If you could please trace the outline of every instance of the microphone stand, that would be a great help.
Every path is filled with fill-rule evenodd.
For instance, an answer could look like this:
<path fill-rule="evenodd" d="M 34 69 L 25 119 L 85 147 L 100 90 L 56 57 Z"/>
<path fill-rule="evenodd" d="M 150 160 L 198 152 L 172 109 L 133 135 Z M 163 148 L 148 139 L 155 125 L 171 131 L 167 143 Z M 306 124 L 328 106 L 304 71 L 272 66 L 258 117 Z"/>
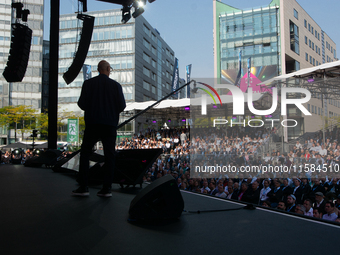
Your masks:
<path fill-rule="evenodd" d="M 182 89 L 187 86 L 192 82 L 197 83 L 193 80 L 191 80 L 191 81 L 183 85 L 176 90 L 172 92 L 163 98 L 154 103 L 138 113 L 127 120 L 123 122 L 117 126 L 117 130 L 125 125 L 131 121 L 147 111 L 151 108 L 158 104 L 162 101 L 170 97 Z"/>

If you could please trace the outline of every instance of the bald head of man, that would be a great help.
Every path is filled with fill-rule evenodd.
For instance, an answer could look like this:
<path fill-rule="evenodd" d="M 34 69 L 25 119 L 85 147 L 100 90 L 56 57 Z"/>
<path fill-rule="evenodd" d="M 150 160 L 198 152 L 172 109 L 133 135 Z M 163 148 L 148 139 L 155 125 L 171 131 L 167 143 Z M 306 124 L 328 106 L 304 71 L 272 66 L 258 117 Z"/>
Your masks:
<path fill-rule="evenodd" d="M 107 61 L 103 60 L 98 63 L 98 67 L 97 69 L 100 74 L 104 74 L 108 76 L 110 75 L 111 68 L 110 64 Z"/>

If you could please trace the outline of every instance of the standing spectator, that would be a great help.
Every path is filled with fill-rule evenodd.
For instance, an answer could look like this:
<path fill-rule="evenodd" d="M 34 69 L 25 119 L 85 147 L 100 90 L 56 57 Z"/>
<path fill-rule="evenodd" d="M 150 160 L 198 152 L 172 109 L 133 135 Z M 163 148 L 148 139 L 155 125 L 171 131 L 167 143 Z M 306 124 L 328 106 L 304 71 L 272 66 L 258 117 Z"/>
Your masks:
<path fill-rule="evenodd" d="M 282 200 L 283 194 L 282 190 L 280 186 L 281 185 L 281 181 L 279 179 L 275 179 L 274 182 L 274 187 L 268 194 L 269 200 L 271 203 L 271 207 L 276 208 L 278 204 L 278 202 Z"/>
<path fill-rule="evenodd" d="M 262 202 L 269 200 L 268 194 L 271 190 L 270 186 L 269 188 L 269 184 L 270 184 L 268 179 L 265 179 L 263 183 L 264 187 L 261 189 L 260 194 L 260 201 L 262 205 L 264 203 Z"/>
<path fill-rule="evenodd" d="M 292 193 L 296 198 L 296 203 L 299 204 L 302 202 L 303 190 L 301 186 L 300 187 L 301 180 L 299 178 L 295 178 L 293 182 L 294 182 L 294 188 Z"/>
<path fill-rule="evenodd" d="M 283 186 L 282 188 L 283 196 L 282 200 L 285 202 L 286 202 L 288 195 L 289 195 L 293 193 L 293 191 L 292 187 L 289 186 L 289 182 L 287 178 L 286 177 L 283 181 Z"/>
<path fill-rule="evenodd" d="M 245 196 L 246 198 L 245 193 L 247 192 L 248 186 L 246 182 L 243 182 L 241 185 L 241 189 L 238 194 L 238 200 L 241 201 L 245 201 Z"/>
<path fill-rule="evenodd" d="M 316 207 L 320 209 L 323 214 L 327 213 L 325 211 L 325 202 L 323 196 L 324 196 L 322 192 L 316 192 L 315 195 L 315 203 L 314 207 Z"/>
<path fill-rule="evenodd" d="M 248 191 L 245 196 L 245 201 L 248 202 L 255 204 L 257 204 L 259 203 L 260 193 L 259 185 L 257 181 L 254 181 L 251 185 L 251 187 Z"/>
<path fill-rule="evenodd" d="M 181 145 L 183 146 L 185 142 L 185 141 L 187 138 L 186 134 L 185 134 L 183 130 L 181 136 L 180 134 Z"/>
<path fill-rule="evenodd" d="M 84 112 L 86 127 L 84 133 L 83 142 L 81 147 L 80 158 L 79 175 L 78 179 L 80 187 L 71 193 L 76 196 L 89 196 L 88 184 L 89 160 L 92 153 L 92 148 L 99 139 L 103 142 L 105 160 L 103 188 L 96 194 L 99 196 L 108 197 L 112 197 L 111 187 L 113 179 L 115 146 L 117 130 L 116 130 L 119 120 L 119 114 L 125 109 L 126 105 L 121 85 L 117 82 L 109 78 L 111 71 L 110 65 L 107 61 L 103 60 L 98 63 L 98 69 L 99 75 L 93 78 L 84 81 L 82 88 L 80 97 L 78 101 L 78 105 Z"/>

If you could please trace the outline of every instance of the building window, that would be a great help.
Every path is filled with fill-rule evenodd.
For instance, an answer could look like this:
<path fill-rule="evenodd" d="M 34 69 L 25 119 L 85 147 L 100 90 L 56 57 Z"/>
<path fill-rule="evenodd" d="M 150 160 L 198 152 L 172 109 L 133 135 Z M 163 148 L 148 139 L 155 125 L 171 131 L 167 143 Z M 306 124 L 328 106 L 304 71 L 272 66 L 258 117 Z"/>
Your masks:
<path fill-rule="evenodd" d="M 312 42 L 312 50 L 314 50 L 314 42 Z"/>
<path fill-rule="evenodd" d="M 312 64 L 312 56 L 310 56 L 310 64 Z"/>
<path fill-rule="evenodd" d="M 150 36 L 150 30 L 144 23 L 143 29 L 145 33 L 149 36 Z"/>
<path fill-rule="evenodd" d="M 144 51 L 143 54 L 143 59 L 148 63 L 150 63 L 150 56 L 148 56 Z"/>
<path fill-rule="evenodd" d="M 304 20 L 304 25 L 306 29 L 307 27 L 307 22 L 308 21 Z"/>
<path fill-rule="evenodd" d="M 311 40 L 309 40 L 309 46 L 311 49 Z"/>
<path fill-rule="evenodd" d="M 313 58 L 313 66 L 315 66 L 315 58 Z"/>
<path fill-rule="evenodd" d="M 309 112 L 310 110 L 310 104 L 307 104 L 307 108 Z"/>
<path fill-rule="evenodd" d="M 298 18 L 298 13 L 296 9 L 294 9 L 294 16 L 297 20 Z"/>
<path fill-rule="evenodd" d="M 308 40 L 306 35 L 305 38 L 305 44 L 308 44 Z"/>
<path fill-rule="evenodd" d="M 295 62 L 295 69 L 296 71 L 300 70 L 300 62 L 296 61 Z"/>
<path fill-rule="evenodd" d="M 311 31 L 311 27 L 309 23 L 308 24 L 308 30 Z"/>
<path fill-rule="evenodd" d="M 291 42 L 290 46 L 291 50 L 298 54 L 299 54 L 299 30 L 298 26 L 296 26 L 291 20 L 290 23 L 290 42 Z"/>
<path fill-rule="evenodd" d="M 306 61 L 308 61 L 308 53 L 305 53 Z"/>
<path fill-rule="evenodd" d="M 150 83 L 149 83 L 145 81 L 143 81 L 143 88 L 146 90 L 150 91 Z"/>
<path fill-rule="evenodd" d="M 150 70 L 145 67 L 143 67 L 143 74 L 147 76 L 148 77 L 150 77 Z"/>
<path fill-rule="evenodd" d="M 156 49 L 156 48 L 152 46 L 151 50 L 154 55 L 156 55 L 157 50 Z"/>
<path fill-rule="evenodd" d="M 156 61 L 152 59 L 152 65 L 155 69 L 156 67 Z"/>
<path fill-rule="evenodd" d="M 143 42 L 143 44 L 146 48 L 150 50 L 150 44 L 144 37 Z"/>

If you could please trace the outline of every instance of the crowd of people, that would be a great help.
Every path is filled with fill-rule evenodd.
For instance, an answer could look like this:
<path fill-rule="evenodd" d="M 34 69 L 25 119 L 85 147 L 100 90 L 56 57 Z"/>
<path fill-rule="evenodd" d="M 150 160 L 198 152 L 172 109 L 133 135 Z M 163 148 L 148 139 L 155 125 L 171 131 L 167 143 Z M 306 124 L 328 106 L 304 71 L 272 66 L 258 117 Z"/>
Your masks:
<path fill-rule="evenodd" d="M 197 128 L 191 128 L 190 133 L 188 128 L 172 128 L 159 130 L 149 129 L 134 135 L 130 139 L 126 138 L 116 144 L 116 150 L 133 149 L 144 149 L 161 148 L 163 152 L 145 174 L 144 181 L 150 182 L 169 174 L 175 178 L 180 189 L 255 204 L 301 214 L 313 217 L 339 221 L 340 197 L 340 178 L 338 169 L 340 162 L 340 130 L 336 129 L 325 132 L 325 143 L 323 143 L 322 133 L 316 134 L 312 137 L 307 137 L 305 141 L 298 141 L 294 144 L 289 152 L 282 152 L 274 151 L 265 155 L 258 153 L 258 149 L 264 144 L 269 142 L 270 135 L 277 130 L 262 127 L 250 129 L 246 127 L 235 126 L 227 129 Z M 226 173 L 202 177 L 194 174 L 194 167 L 198 162 L 202 164 L 229 165 L 235 166 L 238 171 L 234 174 Z M 286 172 L 239 172 L 240 168 L 246 166 L 264 166 L 262 165 L 283 166 L 289 167 L 290 171 Z M 22 151 L 22 162 L 34 156 L 34 152 L 30 149 Z M 10 163 L 11 153 L 7 151 L 2 156 L 2 162 Z M 335 170 L 331 175 L 330 169 Z"/>
<path fill-rule="evenodd" d="M 239 168 L 243 166 L 269 164 L 299 168 L 302 163 L 314 163 L 316 168 L 321 164 L 327 164 L 327 167 L 338 164 L 336 156 L 340 153 L 340 145 L 337 145 L 337 141 L 330 136 L 331 132 L 326 132 L 326 143 L 318 147 L 321 143 L 320 133 L 309 139 L 302 145 L 297 141 L 289 153 L 272 152 L 260 157 L 255 151 L 268 141 L 270 134 L 276 131 L 263 128 L 246 130 L 246 128 L 234 127 L 226 130 L 213 130 L 209 128 L 201 128 L 197 130 L 190 130 L 190 138 L 187 129 L 171 129 L 159 131 L 151 130 L 136 135 L 131 139 L 126 139 L 117 145 L 117 149 L 124 149 L 139 148 L 143 149 L 154 148 L 162 148 L 164 152 L 150 168 L 145 175 L 145 181 L 151 182 L 165 175 L 170 174 L 175 178 L 179 188 L 188 191 L 206 194 L 223 198 L 232 199 L 301 214 L 313 217 L 339 221 L 340 197 L 340 178 L 331 175 L 326 171 L 306 171 L 305 165 L 302 172 L 294 171 L 281 174 L 277 173 L 238 173 L 231 176 L 226 175 L 213 176 L 209 178 L 194 178 L 191 172 L 196 160 L 190 160 L 190 156 L 197 155 L 202 155 L 218 164 L 231 164 Z M 327 152 L 320 151 L 325 147 Z"/>

